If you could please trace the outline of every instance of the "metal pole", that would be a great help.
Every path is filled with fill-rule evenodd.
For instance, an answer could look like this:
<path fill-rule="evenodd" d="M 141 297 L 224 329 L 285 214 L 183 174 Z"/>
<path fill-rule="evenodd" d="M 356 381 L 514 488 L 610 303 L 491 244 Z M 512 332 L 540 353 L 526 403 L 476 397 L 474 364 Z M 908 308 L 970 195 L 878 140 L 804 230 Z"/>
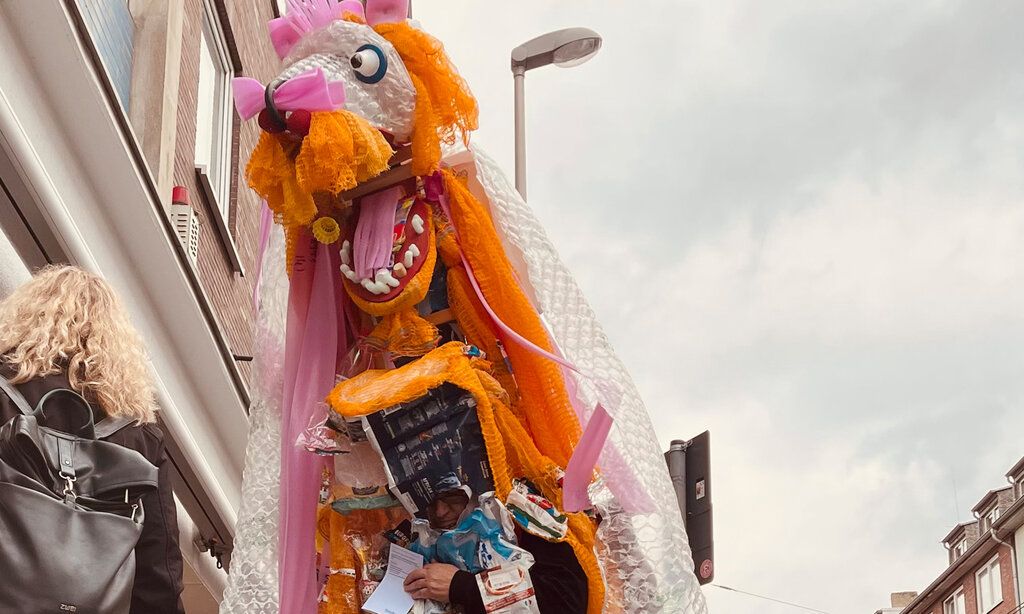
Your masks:
<path fill-rule="evenodd" d="M 525 141 L 526 137 L 525 116 L 525 66 L 513 66 L 515 94 L 515 187 L 525 201 L 526 198 L 526 160 Z"/>

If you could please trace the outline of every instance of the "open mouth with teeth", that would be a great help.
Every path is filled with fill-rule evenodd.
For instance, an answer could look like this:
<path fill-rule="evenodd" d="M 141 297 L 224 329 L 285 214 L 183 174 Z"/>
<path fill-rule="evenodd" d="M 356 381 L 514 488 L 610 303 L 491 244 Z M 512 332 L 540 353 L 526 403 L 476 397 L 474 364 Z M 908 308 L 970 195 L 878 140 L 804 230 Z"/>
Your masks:
<path fill-rule="evenodd" d="M 428 278 L 432 275 L 435 258 L 431 211 L 426 202 L 414 196 L 405 196 L 400 189 L 391 189 L 364 197 L 357 202 L 356 223 L 347 225 L 341 249 L 341 271 L 347 281 L 346 287 L 350 295 L 367 303 L 388 303 L 398 298 L 422 271 Z"/>

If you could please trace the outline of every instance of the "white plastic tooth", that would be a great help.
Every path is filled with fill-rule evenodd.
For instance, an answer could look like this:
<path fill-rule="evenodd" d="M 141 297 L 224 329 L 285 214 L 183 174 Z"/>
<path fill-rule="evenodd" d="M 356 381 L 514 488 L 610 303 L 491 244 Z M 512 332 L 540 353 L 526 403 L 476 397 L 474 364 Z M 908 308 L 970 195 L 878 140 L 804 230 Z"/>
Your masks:
<path fill-rule="evenodd" d="M 407 269 L 404 264 L 404 263 L 400 262 L 395 264 L 392 270 L 393 275 L 398 278 L 403 278 L 407 273 Z"/>
<path fill-rule="evenodd" d="M 404 253 L 403 263 L 406 269 L 410 269 L 413 266 L 414 256 L 411 248 Z"/>
<path fill-rule="evenodd" d="M 340 269 L 343 275 L 351 281 L 358 283 L 358 278 L 355 273 L 350 267 L 349 265 L 343 262 L 340 266 Z"/>
<path fill-rule="evenodd" d="M 397 287 L 400 282 L 392 276 L 388 269 L 382 268 L 375 274 L 375 282 L 380 286 L 384 288 L 384 292 L 390 291 L 390 288 Z"/>
<path fill-rule="evenodd" d="M 341 262 L 346 265 L 351 265 L 351 243 L 347 240 L 345 240 L 342 245 L 340 252 Z"/>
<path fill-rule="evenodd" d="M 381 295 L 386 294 L 390 291 L 390 287 L 386 283 L 382 282 L 374 282 L 374 294 Z"/>
<path fill-rule="evenodd" d="M 409 247 L 409 252 L 411 252 L 415 258 L 420 256 L 420 251 L 417 245 L 412 243 Z"/>
<path fill-rule="evenodd" d="M 422 234 L 424 230 L 424 221 L 422 217 L 418 214 L 414 214 L 411 220 L 411 225 L 416 234 Z"/>
<path fill-rule="evenodd" d="M 370 292 L 374 294 L 373 289 L 376 283 L 367 278 L 365 278 L 357 282 L 365 289 Z"/>

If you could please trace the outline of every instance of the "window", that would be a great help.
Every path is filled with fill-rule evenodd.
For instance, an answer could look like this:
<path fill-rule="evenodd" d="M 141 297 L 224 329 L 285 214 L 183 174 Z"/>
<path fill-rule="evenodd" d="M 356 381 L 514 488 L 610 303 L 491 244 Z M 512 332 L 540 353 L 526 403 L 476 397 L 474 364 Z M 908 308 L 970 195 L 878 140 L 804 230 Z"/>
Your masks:
<path fill-rule="evenodd" d="M 956 542 L 952 549 L 953 557 L 954 561 L 964 554 L 967 549 L 967 541 L 965 537 Z"/>
<path fill-rule="evenodd" d="M 1016 479 L 1014 486 L 1014 490 L 1015 498 L 1019 498 L 1024 495 L 1024 475 Z"/>
<path fill-rule="evenodd" d="M 966 607 L 965 596 L 963 588 L 960 588 L 943 603 L 943 614 L 966 614 Z"/>
<path fill-rule="evenodd" d="M 980 570 L 976 573 L 977 595 L 978 605 L 980 614 L 986 614 L 1002 601 L 1000 567 L 998 556 L 992 559 Z"/>
<path fill-rule="evenodd" d="M 232 104 L 230 94 L 230 81 L 232 74 L 227 47 L 215 10 L 208 1 L 204 3 L 202 31 L 199 54 L 199 77 L 196 112 L 195 166 L 208 178 L 215 202 L 210 204 L 219 209 L 224 219 L 229 217 L 232 152 Z"/>
<path fill-rule="evenodd" d="M 1000 516 L 1000 512 L 999 508 L 993 507 L 980 518 L 980 529 L 982 533 L 989 531 L 995 522 Z"/>

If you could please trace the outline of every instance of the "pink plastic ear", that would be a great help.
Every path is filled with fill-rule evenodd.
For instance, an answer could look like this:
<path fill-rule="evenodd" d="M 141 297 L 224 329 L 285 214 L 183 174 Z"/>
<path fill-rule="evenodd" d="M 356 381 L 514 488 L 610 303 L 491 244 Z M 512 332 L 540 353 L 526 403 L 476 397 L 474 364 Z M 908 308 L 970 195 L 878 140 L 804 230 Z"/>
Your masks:
<path fill-rule="evenodd" d="M 371 25 L 376 25 L 382 23 L 392 23 L 405 21 L 408 17 L 409 11 L 409 0 L 367 0 L 366 5 L 366 21 Z"/>
<path fill-rule="evenodd" d="M 361 0 L 344 0 L 340 2 L 341 10 L 341 14 L 351 13 L 365 20 L 365 15 L 363 6 Z"/>
<path fill-rule="evenodd" d="M 283 60 L 302 36 L 302 32 L 297 29 L 287 17 L 276 18 L 268 22 L 268 28 L 271 41 L 279 58 Z"/>

